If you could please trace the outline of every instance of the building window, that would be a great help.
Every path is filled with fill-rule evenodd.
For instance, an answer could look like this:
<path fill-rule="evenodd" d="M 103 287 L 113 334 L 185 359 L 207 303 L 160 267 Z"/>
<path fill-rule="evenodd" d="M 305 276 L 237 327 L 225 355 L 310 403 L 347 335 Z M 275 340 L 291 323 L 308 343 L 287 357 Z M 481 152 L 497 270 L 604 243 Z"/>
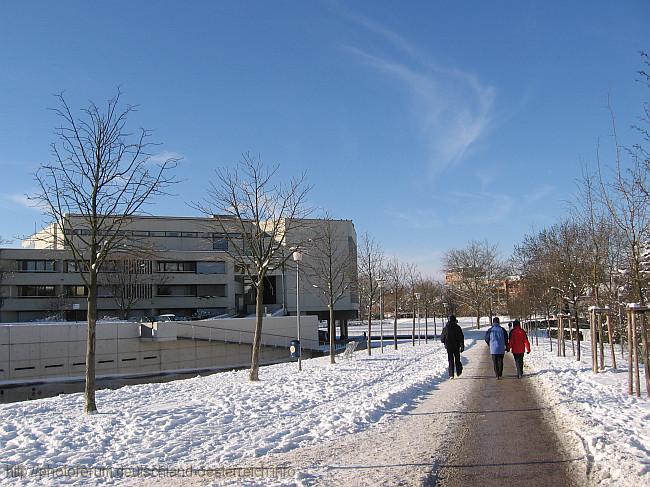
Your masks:
<path fill-rule="evenodd" d="M 55 286 L 51 285 L 39 285 L 31 286 L 27 285 L 25 286 L 18 286 L 18 295 L 21 297 L 55 297 Z"/>
<path fill-rule="evenodd" d="M 158 272 L 196 272 L 196 262 L 190 261 L 184 262 L 180 262 L 158 261 Z"/>
<path fill-rule="evenodd" d="M 213 237 L 213 250 L 222 251 L 227 251 L 228 249 L 228 241 L 226 237 L 217 235 Z"/>
<path fill-rule="evenodd" d="M 157 285 L 157 296 L 175 296 L 192 297 L 196 297 L 197 293 L 197 285 Z"/>
<path fill-rule="evenodd" d="M 226 261 L 219 261 L 215 262 L 197 262 L 197 273 L 204 274 L 226 274 Z"/>
<path fill-rule="evenodd" d="M 23 260 L 19 262 L 19 270 L 23 272 L 55 272 L 55 262 L 50 260 Z"/>
<path fill-rule="evenodd" d="M 197 285 L 197 296 L 205 298 L 222 297 L 227 297 L 227 286 L 224 284 L 213 284 L 209 285 Z"/>
<path fill-rule="evenodd" d="M 85 297 L 88 295 L 86 286 L 80 285 L 72 285 L 70 286 L 65 286 L 65 292 L 66 296 L 71 297 Z"/>

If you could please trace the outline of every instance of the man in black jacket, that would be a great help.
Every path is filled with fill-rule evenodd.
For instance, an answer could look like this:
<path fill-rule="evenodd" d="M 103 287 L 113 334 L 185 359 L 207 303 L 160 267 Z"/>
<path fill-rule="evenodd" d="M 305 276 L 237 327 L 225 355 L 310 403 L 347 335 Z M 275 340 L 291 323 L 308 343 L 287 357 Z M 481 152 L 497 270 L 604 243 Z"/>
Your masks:
<path fill-rule="evenodd" d="M 459 377 L 462 373 L 462 369 L 463 369 L 460 358 L 460 354 L 464 349 L 464 335 L 460 326 L 458 325 L 456 317 L 452 315 L 442 331 L 440 339 L 445 346 L 448 355 L 449 369 L 449 376 L 452 380 L 454 377 L 454 370 Z"/>

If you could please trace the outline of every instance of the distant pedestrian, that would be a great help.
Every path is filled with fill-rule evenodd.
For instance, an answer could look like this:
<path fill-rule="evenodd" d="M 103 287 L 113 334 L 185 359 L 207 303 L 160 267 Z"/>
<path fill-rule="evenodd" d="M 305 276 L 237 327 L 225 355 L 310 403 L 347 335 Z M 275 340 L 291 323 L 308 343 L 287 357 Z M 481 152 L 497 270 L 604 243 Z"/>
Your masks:
<path fill-rule="evenodd" d="M 501 379 L 503 372 L 503 360 L 505 352 L 509 350 L 508 345 L 508 335 L 506 330 L 500 326 L 500 321 L 498 317 L 494 317 L 492 325 L 487 331 L 485 335 L 485 341 L 490 348 L 495 374 L 498 380 Z"/>
<path fill-rule="evenodd" d="M 526 332 L 521 327 L 520 322 L 517 318 L 513 324 L 513 328 L 509 335 L 509 346 L 513 354 L 517 372 L 517 377 L 520 378 L 523 376 L 524 352 L 530 353 L 530 344 Z"/>
<path fill-rule="evenodd" d="M 464 351 L 464 335 L 460 326 L 458 325 L 456 317 L 452 315 L 449 317 L 449 321 L 444 327 L 441 333 L 440 340 L 445 346 L 448 356 L 448 365 L 449 378 L 454 379 L 454 370 L 459 377 L 462 373 L 463 367 L 460 358 L 460 353 Z"/>

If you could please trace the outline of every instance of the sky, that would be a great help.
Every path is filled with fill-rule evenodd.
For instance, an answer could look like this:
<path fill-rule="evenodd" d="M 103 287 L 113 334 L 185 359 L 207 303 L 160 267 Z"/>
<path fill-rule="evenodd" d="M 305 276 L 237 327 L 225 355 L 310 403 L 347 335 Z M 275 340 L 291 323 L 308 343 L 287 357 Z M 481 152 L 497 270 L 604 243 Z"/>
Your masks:
<path fill-rule="evenodd" d="M 257 154 L 269 165 L 278 164 L 281 179 L 306 173 L 311 207 L 326 209 L 334 218 L 353 219 L 358 237 L 367 233 L 379 243 L 386 255 L 417 264 L 424 275 L 440 276 L 443 255 L 448 249 L 464 247 L 471 239 L 497 243 L 504 259 L 528 232 L 553 224 L 565 215 L 583 165 L 595 163 L 596 146 L 612 147 L 610 102 L 623 143 L 633 144 L 637 135 L 629 127 L 637 121 L 650 92 L 635 80 L 642 61 L 638 51 L 650 51 L 649 1 L 417 1 L 409 2 L 375 1 L 234 1 L 152 2 L 12 1 L 0 2 L 0 236 L 14 244 L 43 224 L 44 218 L 26 197 L 36 191 L 33 175 L 40 165 L 51 161 L 50 144 L 56 140 L 55 93 L 62 93 L 76 112 L 92 101 L 102 105 L 121 87 L 123 101 L 140 107 L 129 119 L 129 127 L 151 129 L 161 157 L 181 157 L 174 194 L 155 199 L 147 211 L 159 215 L 201 216 L 187 204 L 203 196 L 218 167 L 234 167 L 245 151 Z"/>

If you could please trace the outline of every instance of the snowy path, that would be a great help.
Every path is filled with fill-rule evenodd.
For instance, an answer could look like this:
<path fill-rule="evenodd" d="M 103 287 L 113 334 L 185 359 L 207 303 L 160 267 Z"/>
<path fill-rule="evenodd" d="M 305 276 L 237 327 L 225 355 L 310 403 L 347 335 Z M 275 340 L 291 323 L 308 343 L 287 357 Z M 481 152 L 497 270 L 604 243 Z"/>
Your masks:
<path fill-rule="evenodd" d="M 495 380 L 491 358 L 486 347 L 480 347 L 481 354 L 474 353 L 472 367 L 459 379 L 472 382 L 472 393 L 460 417 L 461 421 L 450 453 L 444 462 L 436 465 L 433 476 L 437 482 L 430 483 L 444 487 L 458 487 L 476 485 L 500 487 L 504 485 L 551 486 L 578 486 L 587 485 L 585 474 L 590 467 L 587 457 L 579 444 L 568 445 L 561 443 L 558 432 L 566 443 L 566 431 L 563 425 L 553 413 L 551 406 L 543 401 L 537 392 L 539 384 L 534 374 L 517 380 L 512 354 L 506 354 L 503 380 Z"/>
<path fill-rule="evenodd" d="M 552 461 L 579 472 L 588 471 L 591 485 L 646 486 L 650 477 L 650 400 L 625 395 L 625 368 L 592 375 L 588 364 L 550 354 L 542 342 L 526 359 L 531 374 L 522 381 L 511 379 L 499 382 L 499 387 L 533 385 L 539 404 L 527 404 L 518 421 L 541 420 L 557 433 L 572 454 L 561 454 L 552 438 L 545 438 L 549 455 L 513 460 L 513 446 L 507 433 L 501 445 L 482 441 L 480 426 L 485 418 L 505 417 L 501 410 L 518 408 L 489 403 L 499 396 L 495 380 L 466 378 L 488 376 L 481 361 L 487 358 L 482 331 L 466 331 L 465 373 L 460 380 L 447 381 L 445 349 L 436 341 L 414 347 L 403 343 L 397 352 L 388 346 L 383 354 L 376 348 L 370 358 L 364 350 L 355 359 L 329 366 L 328 356 L 304 361 L 301 374 L 292 362 L 263 368 L 259 383 L 249 383 L 246 370 L 157 384 L 145 384 L 98 392 L 99 415 L 87 416 L 81 412 L 83 401 L 80 393 L 22 403 L 0 405 L 0 485 L 162 485 L 167 486 L 214 485 L 215 479 L 240 478 L 224 485 L 288 486 L 293 485 L 432 485 L 438 480 L 454 486 L 453 479 L 479 465 L 527 461 L 526 472 L 531 472 L 535 462 Z M 527 425 L 514 424 L 530 444 L 538 441 L 539 435 Z M 281 469 L 271 472 L 250 471 L 258 467 Z M 508 355 L 506 372 L 512 375 L 512 357 Z M 448 454 L 461 448 L 460 458 Z M 139 473 L 138 479 L 126 475 Z"/>
<path fill-rule="evenodd" d="M 533 376 L 521 381 L 509 377 L 495 385 L 488 349 L 479 342 L 463 354 L 464 374 L 453 381 L 444 381 L 422 395 L 411 409 L 383 419 L 363 432 L 351 435 L 339 442 L 305 447 L 280 455 L 267 456 L 266 461 L 272 464 L 289 466 L 299 472 L 296 477 L 298 485 L 324 485 L 343 486 L 442 485 L 447 486 L 490 485 L 489 478 L 496 480 L 495 485 L 503 485 L 518 477 L 529 485 L 551 486 L 564 485 L 585 485 L 584 474 L 587 464 L 581 445 L 574 441 L 569 448 L 575 452 L 571 456 L 550 429 L 564 431 L 548 404 L 542 403 L 527 382 L 535 381 Z M 514 376 L 514 364 L 511 356 L 507 360 L 506 375 Z M 518 442 L 508 434 L 519 430 L 524 441 Z M 479 339 L 483 332 L 470 332 L 465 334 Z M 522 415 L 508 409 L 525 409 Z M 489 428 L 485 420 L 489 415 L 490 419 Z M 581 479 L 576 482 L 571 476 Z"/>

